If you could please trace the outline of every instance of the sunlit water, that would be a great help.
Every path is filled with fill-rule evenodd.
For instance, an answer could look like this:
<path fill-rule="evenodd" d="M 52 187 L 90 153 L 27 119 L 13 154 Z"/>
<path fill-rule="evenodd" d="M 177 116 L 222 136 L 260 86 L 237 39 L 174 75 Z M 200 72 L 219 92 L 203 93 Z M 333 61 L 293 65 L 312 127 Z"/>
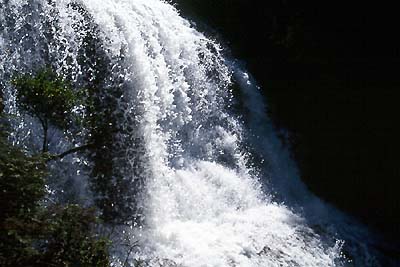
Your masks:
<path fill-rule="evenodd" d="M 127 254 L 125 247 L 116 245 L 112 252 L 115 266 L 141 262 L 149 266 L 186 266 L 191 267 L 210 266 L 379 266 L 379 254 L 373 248 L 375 240 L 366 229 L 311 194 L 300 180 L 296 165 L 290 157 L 289 151 L 283 146 L 266 114 L 266 107 L 257 84 L 237 61 L 224 57 L 221 46 L 193 28 L 170 4 L 157 0 L 89 0 L 81 1 L 59 0 L 0 0 L 0 84 L 4 88 L 8 113 L 12 114 L 12 141 L 34 151 L 40 143 L 40 127 L 34 119 L 21 115 L 15 104 L 15 93 L 9 82 L 13 74 L 30 72 L 49 64 L 60 74 L 73 81 L 76 87 L 88 85 L 99 79 L 105 95 L 118 87 L 123 92 L 117 101 L 115 113 L 120 115 L 118 121 L 120 132 L 115 138 L 115 146 L 122 152 L 117 159 L 124 168 L 124 180 L 138 181 L 135 198 L 138 213 L 128 226 L 117 227 L 130 241 L 133 249 Z M 83 157 L 76 155 L 67 159 L 63 164 L 54 164 L 49 191 L 56 195 L 68 191 L 90 203 L 96 196 L 87 185 L 89 162 Z M 65 134 L 54 128 L 50 145 L 51 151 L 61 151 L 72 144 L 62 139 Z M 84 142 L 84 137 L 75 137 L 75 143 Z M 98 68 L 100 60 L 105 63 Z"/>

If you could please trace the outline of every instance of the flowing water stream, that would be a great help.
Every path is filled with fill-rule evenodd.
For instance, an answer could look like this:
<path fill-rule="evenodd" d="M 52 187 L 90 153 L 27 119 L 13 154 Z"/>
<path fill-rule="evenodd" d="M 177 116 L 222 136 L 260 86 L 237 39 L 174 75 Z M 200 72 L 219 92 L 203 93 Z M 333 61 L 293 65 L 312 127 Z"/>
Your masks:
<path fill-rule="evenodd" d="M 380 266 L 380 254 L 374 248 L 377 241 L 368 230 L 311 194 L 300 179 L 296 165 L 291 158 L 288 149 L 283 146 L 266 114 L 266 106 L 257 84 L 238 61 L 225 56 L 223 47 L 194 28 L 171 4 L 158 0 L 0 0 L 0 84 L 4 89 L 7 113 L 12 114 L 12 142 L 32 150 L 40 146 L 41 130 L 36 120 L 20 113 L 15 102 L 15 92 L 9 81 L 15 73 L 30 73 L 44 66 L 51 66 L 59 74 L 72 81 L 75 87 L 98 86 L 104 107 L 108 105 L 107 98 L 113 101 L 112 112 L 117 131 L 113 138 L 113 150 L 118 151 L 112 161 L 120 178 L 110 182 L 123 195 L 115 201 L 115 208 L 132 212 L 130 221 L 117 229 L 127 237 L 132 246 L 129 255 L 117 244 L 113 251 L 115 266 L 142 264 L 149 266 L 219 266 Z M 72 196 L 91 204 L 99 197 L 89 185 L 91 163 L 89 157 L 75 155 L 53 165 L 48 189 L 55 199 L 67 199 Z M 85 133 L 68 140 L 62 137 L 69 134 L 52 128 L 50 150 L 56 152 L 74 144 L 85 143 Z"/>

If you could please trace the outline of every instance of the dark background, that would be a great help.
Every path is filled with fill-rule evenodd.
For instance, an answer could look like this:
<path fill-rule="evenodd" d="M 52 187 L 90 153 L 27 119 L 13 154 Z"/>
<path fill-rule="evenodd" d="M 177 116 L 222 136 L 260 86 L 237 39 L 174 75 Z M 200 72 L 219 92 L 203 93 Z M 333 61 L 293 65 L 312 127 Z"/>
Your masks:
<path fill-rule="evenodd" d="M 337 1 L 294 1 L 274 0 L 266 1 L 244 0 L 177 0 L 178 8 L 182 10 L 184 16 L 203 22 L 220 33 L 233 52 L 234 56 L 246 61 L 250 70 L 261 84 L 268 101 L 271 115 L 276 125 L 289 129 L 293 155 L 299 163 L 303 179 L 312 191 L 327 201 L 350 213 L 396 242 L 400 236 L 400 209 L 399 198 L 400 160 L 399 101 L 400 79 L 399 74 L 400 54 L 398 38 L 400 25 L 395 7 L 382 2 L 371 4 L 366 2 L 353 4 Z"/>

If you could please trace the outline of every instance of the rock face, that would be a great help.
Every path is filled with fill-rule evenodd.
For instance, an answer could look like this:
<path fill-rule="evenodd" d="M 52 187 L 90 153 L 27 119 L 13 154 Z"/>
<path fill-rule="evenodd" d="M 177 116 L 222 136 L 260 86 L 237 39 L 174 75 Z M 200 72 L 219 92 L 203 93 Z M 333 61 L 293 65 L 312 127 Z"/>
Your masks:
<path fill-rule="evenodd" d="M 397 120 L 398 108 L 396 95 L 400 82 L 397 72 L 400 60 L 397 41 L 393 34 L 396 17 L 390 6 L 359 6 L 339 2 L 334 5 L 326 5 L 316 1 L 300 4 L 295 1 L 222 1 L 177 1 L 184 14 L 206 21 L 233 45 L 233 53 L 244 59 L 261 84 L 268 101 L 272 117 L 277 125 L 289 129 L 289 139 L 294 155 L 300 163 L 303 179 L 312 190 L 320 196 L 391 236 L 399 237 L 400 209 L 398 197 L 398 152 L 400 148 Z"/>

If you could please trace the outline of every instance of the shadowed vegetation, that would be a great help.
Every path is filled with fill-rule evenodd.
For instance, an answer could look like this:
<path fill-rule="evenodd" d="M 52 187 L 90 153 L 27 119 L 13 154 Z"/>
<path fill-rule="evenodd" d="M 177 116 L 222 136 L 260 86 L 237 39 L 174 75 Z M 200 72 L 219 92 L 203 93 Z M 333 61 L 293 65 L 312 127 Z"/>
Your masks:
<path fill-rule="evenodd" d="M 73 118 L 73 109 L 78 106 L 80 99 L 76 93 L 72 90 L 70 85 L 50 69 L 44 69 L 33 75 L 18 75 L 12 82 L 17 89 L 17 103 L 19 107 L 30 115 L 37 118 L 40 122 L 43 128 L 44 136 L 42 152 L 48 152 L 48 139 L 47 139 L 49 124 L 51 124 L 62 129 L 66 129 L 70 125 Z"/>
<path fill-rule="evenodd" d="M 45 159 L 41 156 L 29 156 L 19 149 L 10 145 L 5 139 L 4 130 L 0 137 L 0 190 L 1 194 L 0 203 L 0 265 L 13 267 L 44 266 L 108 266 L 108 241 L 96 234 L 95 227 L 97 220 L 93 209 L 82 208 L 76 205 L 63 206 L 45 203 L 46 190 L 45 186 L 46 168 Z"/>
<path fill-rule="evenodd" d="M 0 106 L 0 228 L 0 266 L 8 267 L 53 266 L 109 266 L 108 248 L 109 242 L 97 233 L 96 228 L 98 221 L 94 208 L 83 208 L 76 205 L 61 205 L 52 203 L 47 200 L 46 178 L 47 174 L 46 162 L 50 159 L 60 158 L 44 153 L 32 155 L 10 144 L 7 139 L 8 132 L 2 104 Z M 59 77 L 47 70 L 41 72 L 36 76 L 21 76 L 13 82 L 18 88 L 17 97 L 21 108 L 41 120 L 42 124 L 52 123 L 60 127 L 66 127 L 69 123 L 68 116 L 77 103 L 78 99 Z M 47 106 L 46 101 L 48 101 L 52 106 Z M 48 151 L 46 147 L 42 152 Z M 47 146 L 46 141 L 43 146 Z"/>

